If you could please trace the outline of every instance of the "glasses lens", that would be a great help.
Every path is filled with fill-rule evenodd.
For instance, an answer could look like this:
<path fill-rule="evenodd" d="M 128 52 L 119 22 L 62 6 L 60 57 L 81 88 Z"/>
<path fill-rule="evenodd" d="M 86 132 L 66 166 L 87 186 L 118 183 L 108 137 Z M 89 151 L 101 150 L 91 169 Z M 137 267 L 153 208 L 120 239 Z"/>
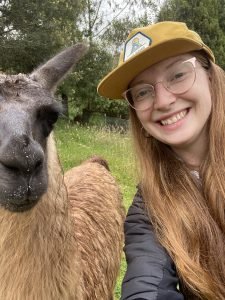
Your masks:
<path fill-rule="evenodd" d="M 148 84 L 141 84 L 134 86 L 134 87 L 127 90 L 124 94 L 125 100 L 126 98 L 130 105 L 130 106 L 137 110 L 143 110 L 147 109 L 151 107 L 154 100 L 154 88 L 152 85 Z"/>
<path fill-rule="evenodd" d="M 195 80 L 195 69 L 191 61 L 185 61 L 187 62 L 180 63 L 175 64 L 169 71 L 166 77 L 166 83 L 165 81 L 166 88 L 170 91 L 175 94 L 181 94 L 188 91 L 192 86 Z"/>

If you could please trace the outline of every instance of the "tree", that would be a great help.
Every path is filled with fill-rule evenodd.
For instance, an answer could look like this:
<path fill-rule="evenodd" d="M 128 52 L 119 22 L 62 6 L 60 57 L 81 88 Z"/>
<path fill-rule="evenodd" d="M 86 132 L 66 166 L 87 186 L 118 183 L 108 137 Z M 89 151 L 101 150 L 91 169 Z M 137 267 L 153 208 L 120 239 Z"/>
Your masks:
<path fill-rule="evenodd" d="M 126 0 L 122 2 L 115 0 L 111 1 L 103 0 L 84 0 L 85 9 L 80 16 L 80 25 L 84 35 L 89 40 L 90 46 L 90 50 L 86 57 L 80 63 L 80 74 L 84 73 L 85 77 L 81 77 L 76 80 L 76 84 L 74 85 L 73 100 L 74 113 L 82 113 L 83 110 L 94 111 L 98 111 L 106 114 L 110 116 L 119 116 L 126 117 L 128 113 L 127 105 L 125 101 L 111 101 L 97 95 L 96 88 L 99 82 L 117 63 L 121 46 L 126 38 L 131 28 L 151 23 L 154 14 L 153 11 L 157 11 L 156 1 L 148 0 Z M 78 112 L 77 107 L 83 108 Z"/>
<path fill-rule="evenodd" d="M 76 20 L 82 7 L 81 1 L 65 0 L 44 0 L 40 1 L 30 0 L 3 0 L 0 4 L 0 66 L 3 71 L 19 72 L 29 72 L 36 66 L 63 46 L 70 44 L 76 40 L 78 36 L 78 31 L 76 25 Z"/>
<path fill-rule="evenodd" d="M 203 40 L 213 51 L 216 58 L 217 63 L 225 70 L 225 1 L 223 0 L 166 0 L 159 13 L 158 18 L 159 21 L 167 20 L 180 21 L 187 23 L 188 27 L 199 33 Z"/>
<path fill-rule="evenodd" d="M 91 113 L 96 112 L 102 113 L 113 117 L 118 116 L 127 117 L 127 106 L 124 102 L 112 101 L 99 96 L 97 93 L 97 86 L 99 82 L 106 72 L 110 71 L 112 67 L 112 55 L 98 45 L 93 43 L 89 51 L 85 57 L 77 64 L 75 72 L 71 75 L 70 79 L 65 82 L 61 87 L 61 93 L 67 94 L 70 100 L 69 106 L 70 108 L 70 119 L 74 118 L 86 122 Z"/>
<path fill-rule="evenodd" d="M 82 34 L 77 25 L 78 17 L 83 7 L 83 0 L 44 0 L 40 1 L 32 0 L 2 0 L 0 4 L 0 69 L 8 73 L 19 73 L 17 72 L 29 73 L 30 71 L 62 48 L 72 44 L 82 39 Z M 61 88 L 61 97 L 66 107 L 68 107 L 68 96 L 69 92 L 66 88 L 66 82 L 63 90 Z"/>
<path fill-rule="evenodd" d="M 106 35 L 109 30 L 110 32 L 112 27 L 117 26 L 119 22 L 121 29 L 124 25 L 125 32 L 125 37 L 127 32 L 128 24 L 136 26 L 137 24 L 142 25 L 145 21 L 145 24 L 152 22 L 160 6 L 162 1 L 158 0 L 123 0 L 125 1 L 115 0 L 111 1 L 105 0 L 84 0 L 84 5 L 85 9 L 81 15 L 80 22 L 84 35 L 89 39 L 90 43 L 97 39 L 99 40 Z M 125 39 L 121 39 L 120 42 L 122 43 Z M 115 36 L 118 36 L 116 32 L 114 31 Z"/>
<path fill-rule="evenodd" d="M 154 16 L 158 9 L 157 0 L 125 0 L 122 2 L 118 0 L 44 0 L 40 1 L 34 0 L 1 0 L 0 5 L 0 70 L 13 73 L 22 72 L 26 73 L 30 71 L 55 53 L 61 48 L 65 47 L 83 39 L 89 41 L 90 46 L 90 50 L 85 57 L 80 63 L 78 69 L 64 82 L 59 91 L 66 107 L 68 107 L 68 98 L 70 111 L 74 116 L 86 110 L 98 111 L 113 115 L 117 114 L 125 116 L 127 112 L 127 108 L 124 101 L 109 101 L 97 95 L 97 86 L 102 77 L 117 63 L 121 46 L 131 28 L 151 23 Z"/>

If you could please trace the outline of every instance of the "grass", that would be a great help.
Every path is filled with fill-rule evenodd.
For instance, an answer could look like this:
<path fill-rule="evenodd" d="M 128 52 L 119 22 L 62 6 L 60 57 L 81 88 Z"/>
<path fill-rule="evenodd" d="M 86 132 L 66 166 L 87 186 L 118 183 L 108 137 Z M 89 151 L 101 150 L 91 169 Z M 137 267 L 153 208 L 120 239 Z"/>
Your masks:
<path fill-rule="evenodd" d="M 110 169 L 120 186 L 123 196 L 125 208 L 128 208 L 134 196 L 136 183 L 134 173 L 134 160 L 132 155 L 132 151 L 130 139 L 128 133 L 122 134 L 115 130 L 109 130 L 105 128 L 100 128 L 88 127 L 73 125 L 60 121 L 56 128 L 55 134 L 60 157 L 62 163 L 65 170 L 79 164 L 84 160 L 93 155 L 99 155 L 108 161 Z M 121 267 L 115 291 L 115 299 L 119 299 L 120 297 L 121 284 L 126 268 L 125 258 L 123 257 L 121 264 Z"/>

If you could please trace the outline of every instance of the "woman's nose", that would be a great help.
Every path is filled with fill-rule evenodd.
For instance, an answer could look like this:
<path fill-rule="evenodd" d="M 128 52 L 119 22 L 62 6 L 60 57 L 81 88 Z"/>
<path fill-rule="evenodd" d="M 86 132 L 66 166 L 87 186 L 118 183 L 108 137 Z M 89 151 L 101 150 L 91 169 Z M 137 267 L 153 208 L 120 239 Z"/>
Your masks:
<path fill-rule="evenodd" d="M 161 110 L 166 110 L 170 108 L 171 104 L 173 104 L 176 100 L 176 95 L 169 91 L 165 88 L 162 82 L 159 82 L 154 86 L 155 90 L 155 94 L 154 109 Z"/>

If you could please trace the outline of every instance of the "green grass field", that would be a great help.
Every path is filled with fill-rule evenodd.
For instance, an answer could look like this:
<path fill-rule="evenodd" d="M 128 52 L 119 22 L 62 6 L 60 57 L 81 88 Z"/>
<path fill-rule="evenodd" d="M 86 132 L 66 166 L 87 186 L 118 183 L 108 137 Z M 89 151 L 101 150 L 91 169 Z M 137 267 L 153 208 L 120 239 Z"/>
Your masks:
<path fill-rule="evenodd" d="M 122 134 L 117 131 L 97 128 L 73 125 L 60 121 L 56 127 L 55 134 L 60 157 L 62 163 L 65 170 L 79 164 L 84 160 L 93 155 L 99 155 L 108 161 L 110 169 L 120 186 L 123 196 L 125 208 L 128 208 L 134 195 L 136 188 L 136 184 L 134 166 L 134 161 L 132 153 L 132 149 L 130 139 L 128 134 Z M 121 268 L 115 291 L 115 299 L 119 299 L 120 297 L 121 282 L 126 268 L 124 256 L 121 263 Z"/>

